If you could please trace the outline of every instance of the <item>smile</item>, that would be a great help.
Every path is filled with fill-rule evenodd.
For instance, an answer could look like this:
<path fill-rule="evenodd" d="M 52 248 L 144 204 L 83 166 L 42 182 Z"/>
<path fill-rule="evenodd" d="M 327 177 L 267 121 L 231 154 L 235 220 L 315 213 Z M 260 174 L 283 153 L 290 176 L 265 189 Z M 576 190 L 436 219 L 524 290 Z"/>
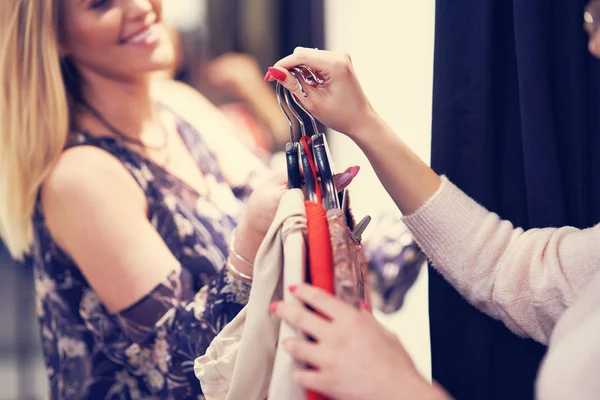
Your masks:
<path fill-rule="evenodd" d="M 135 46 L 144 45 L 148 45 L 153 43 L 157 41 L 159 37 L 156 31 L 156 24 L 151 24 L 140 31 L 136 33 L 132 36 L 128 38 L 121 41 L 121 44 L 126 45 L 137 45 Z"/>

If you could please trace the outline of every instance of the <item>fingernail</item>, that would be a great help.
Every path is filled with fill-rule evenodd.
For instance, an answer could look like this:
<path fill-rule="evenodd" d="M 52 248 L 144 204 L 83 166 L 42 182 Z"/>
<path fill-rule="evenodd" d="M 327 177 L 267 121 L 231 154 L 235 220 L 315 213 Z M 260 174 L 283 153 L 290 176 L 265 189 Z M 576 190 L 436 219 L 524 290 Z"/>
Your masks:
<path fill-rule="evenodd" d="M 298 286 L 294 284 L 293 284 L 288 287 L 290 288 L 288 288 L 291 293 L 293 293 L 297 290 Z"/>
<path fill-rule="evenodd" d="M 354 166 L 350 169 L 350 173 L 352 177 L 352 178 L 356 177 L 360 170 L 360 166 Z"/>
<path fill-rule="evenodd" d="M 338 185 L 342 186 L 349 182 L 354 177 L 351 172 L 345 172 L 341 174 L 338 179 L 337 182 Z"/>
<path fill-rule="evenodd" d="M 278 303 L 276 302 L 274 302 L 270 304 L 269 309 L 269 313 L 272 314 L 276 312 L 278 305 Z"/>
<path fill-rule="evenodd" d="M 265 73 L 264 82 L 268 82 L 272 80 L 272 76 L 270 72 Z"/>
<path fill-rule="evenodd" d="M 364 301 L 361 301 L 361 306 L 364 310 L 368 312 L 372 312 L 372 308 L 369 304 Z"/>
<path fill-rule="evenodd" d="M 280 82 L 282 82 L 286 80 L 286 74 L 283 72 L 273 67 L 269 67 L 268 70 L 272 77 L 276 80 Z"/>

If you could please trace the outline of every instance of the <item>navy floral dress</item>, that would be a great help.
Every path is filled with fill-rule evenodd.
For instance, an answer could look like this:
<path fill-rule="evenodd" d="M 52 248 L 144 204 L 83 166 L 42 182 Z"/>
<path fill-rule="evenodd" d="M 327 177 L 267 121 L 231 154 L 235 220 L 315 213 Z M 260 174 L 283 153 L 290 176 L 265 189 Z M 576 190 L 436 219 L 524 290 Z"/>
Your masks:
<path fill-rule="evenodd" d="M 68 147 L 87 145 L 103 149 L 121 161 L 146 194 L 149 219 L 180 264 L 167 278 L 150 293 L 129 308 L 117 314 L 112 314 L 107 311 L 74 262 L 61 250 L 48 231 L 39 201 L 33 218 L 35 239 L 28 262 L 34 269 L 37 306 L 51 399 L 124 399 L 205 399 L 193 370 L 195 359 L 204 354 L 214 337 L 232 320 L 248 301 L 250 287 L 232 276 L 224 266 L 228 253 L 228 245 L 253 185 L 249 183 L 242 187 L 231 187 L 224 179 L 215 158 L 196 131 L 183 120 L 178 119 L 178 131 L 203 173 L 209 190 L 209 196 L 201 196 L 191 187 L 156 164 L 111 138 L 100 138 L 84 133 L 77 133 Z M 371 229 L 365 252 L 369 262 L 371 284 L 375 290 L 376 305 L 385 312 L 393 312 L 401 306 L 407 288 L 413 283 L 424 260 L 398 215 L 383 215 Z M 262 171 L 249 171 L 248 182 L 252 182 Z"/>
<path fill-rule="evenodd" d="M 39 202 L 34 217 L 35 240 L 29 260 L 34 270 L 39 322 L 52 399 L 203 399 L 201 388 L 193 370 L 194 359 L 203 354 L 214 337 L 248 302 L 249 286 L 233 277 L 224 267 L 233 230 L 245 208 L 245 199 L 251 191 L 251 187 L 231 188 L 220 173 L 216 160 L 195 130 L 182 120 L 178 120 L 179 133 L 204 174 L 210 193 L 207 197 L 201 196 L 185 183 L 114 139 L 94 137 L 84 133 L 77 134 L 71 146 L 89 145 L 103 149 L 119 159 L 145 192 L 148 204 L 148 218 L 180 263 L 180 267 L 150 293 L 128 309 L 114 315 L 107 311 L 76 265 L 56 244 L 47 228 Z"/>

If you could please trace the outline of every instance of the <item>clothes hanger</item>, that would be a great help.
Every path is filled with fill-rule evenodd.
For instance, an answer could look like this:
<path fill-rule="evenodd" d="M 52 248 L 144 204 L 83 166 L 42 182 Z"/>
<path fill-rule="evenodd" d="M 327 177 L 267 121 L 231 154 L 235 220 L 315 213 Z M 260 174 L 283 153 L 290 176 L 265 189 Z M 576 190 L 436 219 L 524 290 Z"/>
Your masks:
<path fill-rule="evenodd" d="M 294 97 L 294 101 L 299 108 L 310 118 L 315 135 L 312 136 L 313 150 L 317 166 L 319 170 L 321 183 L 324 191 L 323 203 L 325 209 L 341 208 L 344 213 L 347 214 L 348 208 L 348 197 L 345 189 L 338 194 L 333 177 L 334 173 L 332 166 L 330 152 L 326 137 L 323 133 L 319 133 L 315 119 L 309 111 Z M 324 84 L 324 81 L 317 77 L 315 73 L 310 67 L 304 65 L 300 65 L 291 69 L 290 72 L 297 80 L 296 74 L 300 75 L 304 81 L 311 86 Z M 371 216 L 367 215 L 352 228 L 352 232 L 357 241 L 361 241 L 363 233 L 372 220 Z M 305 75 L 304 70 L 309 72 L 311 79 Z"/>
<path fill-rule="evenodd" d="M 290 100 L 291 95 L 287 89 L 284 89 L 284 98 L 289 110 L 298 122 L 302 136 L 301 137 L 301 143 L 297 143 L 298 149 L 299 160 L 302 167 L 304 177 L 305 189 L 307 199 L 317 202 L 321 202 L 321 191 L 316 181 L 313 171 L 317 172 L 314 164 L 312 150 L 312 142 L 306 132 L 306 128 L 303 120 L 294 108 Z"/>
<path fill-rule="evenodd" d="M 307 65 L 302 64 L 295 67 L 293 69 L 298 71 L 300 74 L 305 83 L 312 86 L 322 85 L 324 84 L 324 80 L 323 80 L 317 76 L 313 69 L 307 66 Z M 310 78 L 305 75 L 303 71 L 307 71 L 310 76 Z"/>
<path fill-rule="evenodd" d="M 315 161 L 318 171 L 318 175 L 320 179 L 320 183 L 323 193 L 323 205 L 326 210 L 335 209 L 340 209 L 342 201 L 340 201 L 334 179 L 334 172 L 332 166 L 330 153 L 326 138 L 324 134 L 319 132 L 316 121 L 310 112 L 293 96 L 294 103 L 309 117 L 314 133 L 311 138 L 313 147 L 313 152 Z M 299 81 L 298 74 L 302 77 L 305 82 L 309 80 L 300 68 L 295 67 L 290 69 L 290 73 Z"/>
<path fill-rule="evenodd" d="M 302 181 L 301 177 L 299 161 L 299 144 L 296 139 L 295 141 L 293 125 L 292 121 L 284 107 L 281 97 L 284 89 L 282 85 L 278 82 L 276 86 L 276 94 L 278 103 L 288 122 L 290 131 L 290 142 L 287 143 L 285 149 L 286 160 L 288 179 L 288 189 L 294 189 L 301 188 Z"/>

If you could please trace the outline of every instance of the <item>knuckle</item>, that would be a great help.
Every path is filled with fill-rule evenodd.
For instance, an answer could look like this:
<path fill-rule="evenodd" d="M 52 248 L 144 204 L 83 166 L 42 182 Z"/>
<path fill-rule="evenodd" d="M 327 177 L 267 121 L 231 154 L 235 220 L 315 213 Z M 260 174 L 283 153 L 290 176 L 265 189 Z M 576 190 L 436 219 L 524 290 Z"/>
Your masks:
<path fill-rule="evenodd" d="M 285 347 L 287 352 L 294 358 L 299 354 L 298 344 L 296 341 L 292 340 L 288 340 L 286 343 Z"/>
<path fill-rule="evenodd" d="M 288 315 L 288 322 L 296 327 L 301 327 L 305 320 L 303 313 L 299 308 L 293 307 L 295 308 L 291 309 Z"/>

